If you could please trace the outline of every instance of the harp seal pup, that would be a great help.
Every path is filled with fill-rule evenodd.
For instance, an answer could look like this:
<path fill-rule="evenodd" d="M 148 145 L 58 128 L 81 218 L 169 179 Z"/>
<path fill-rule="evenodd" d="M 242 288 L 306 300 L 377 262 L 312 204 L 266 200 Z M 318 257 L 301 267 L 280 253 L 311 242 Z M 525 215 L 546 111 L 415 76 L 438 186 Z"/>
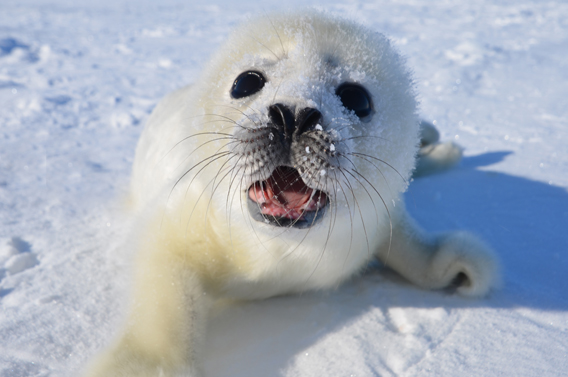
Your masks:
<path fill-rule="evenodd" d="M 142 134 L 136 151 L 131 184 L 131 201 L 139 222 L 127 246 L 137 248 L 130 315 L 116 341 L 89 365 L 86 376 L 199 376 L 200 347 L 210 306 L 216 299 L 262 299 L 276 295 L 335 287 L 358 272 L 373 258 L 378 258 L 413 283 L 426 289 L 439 289 L 460 281 L 457 292 L 465 296 L 483 296 L 497 281 L 497 262 L 492 252 L 474 236 L 461 232 L 434 236 L 425 234 L 407 214 L 401 196 L 413 171 L 420 141 L 420 129 L 412 78 L 402 59 L 386 38 L 355 23 L 318 12 L 304 11 L 263 16 L 240 27 L 227 41 L 192 87 L 185 87 L 167 96 L 155 109 Z M 428 164 L 430 171 L 453 163 L 461 155 L 457 146 L 439 144 L 428 127 L 422 131 L 422 147 L 440 152 Z"/>

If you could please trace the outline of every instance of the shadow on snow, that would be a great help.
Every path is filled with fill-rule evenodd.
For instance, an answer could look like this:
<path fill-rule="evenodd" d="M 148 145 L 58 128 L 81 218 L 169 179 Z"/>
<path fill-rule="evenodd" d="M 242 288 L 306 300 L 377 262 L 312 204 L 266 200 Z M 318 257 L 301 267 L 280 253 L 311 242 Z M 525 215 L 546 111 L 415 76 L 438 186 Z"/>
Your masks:
<path fill-rule="evenodd" d="M 338 331 L 369 311 L 378 311 L 378 321 L 385 317 L 384 324 L 378 323 L 378 332 L 389 332 L 388 313 L 390 308 L 442 308 L 450 312 L 461 309 L 482 310 L 525 307 L 561 311 L 568 310 L 568 300 L 562 297 L 568 288 L 568 279 L 565 274 L 568 269 L 568 228 L 568 193 L 565 189 L 519 177 L 476 169 L 500 162 L 512 152 L 494 152 L 465 158 L 460 166 L 444 173 L 417 179 L 412 183 L 405 197 L 409 212 L 429 233 L 465 229 L 477 234 L 492 246 L 501 259 L 504 286 L 483 299 L 466 299 L 446 291 L 427 291 L 419 289 L 384 267 L 373 265 L 363 274 L 334 291 L 283 297 L 231 306 L 222 310 L 211 322 L 206 355 L 216 355 L 215 360 L 207 360 L 205 369 L 223 375 L 223 365 L 227 365 L 227 375 L 237 376 L 274 374 L 278 370 L 284 370 L 298 353 L 325 337 Z"/>

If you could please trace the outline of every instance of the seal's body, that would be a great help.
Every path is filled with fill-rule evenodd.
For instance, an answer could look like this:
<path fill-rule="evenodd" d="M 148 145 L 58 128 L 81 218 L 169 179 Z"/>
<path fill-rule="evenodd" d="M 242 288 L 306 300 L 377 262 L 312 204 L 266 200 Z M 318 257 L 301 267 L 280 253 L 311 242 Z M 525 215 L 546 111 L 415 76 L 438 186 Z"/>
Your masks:
<path fill-rule="evenodd" d="M 412 80 L 401 59 L 383 36 L 348 21 L 306 11 L 265 17 L 238 29 L 193 86 L 180 89 L 162 100 L 150 118 L 137 147 L 131 187 L 132 204 L 140 220 L 130 243 L 137 249 L 134 297 L 130 318 L 118 342 L 95 361 L 89 370 L 88 376 L 151 376 L 198 375 L 199 344 L 209 304 L 217 298 L 258 299 L 288 293 L 334 287 L 360 270 L 373 258 L 378 258 L 411 281 L 425 288 L 442 288 L 460 278 L 459 294 L 472 296 L 484 294 L 496 281 L 496 266 L 492 253 L 473 237 L 462 232 L 435 237 L 425 236 L 407 215 L 400 197 L 414 168 L 420 132 Z M 422 148 L 437 151 L 428 166 L 431 171 L 459 159 L 459 149 L 447 143 L 442 148 L 423 131 Z"/>

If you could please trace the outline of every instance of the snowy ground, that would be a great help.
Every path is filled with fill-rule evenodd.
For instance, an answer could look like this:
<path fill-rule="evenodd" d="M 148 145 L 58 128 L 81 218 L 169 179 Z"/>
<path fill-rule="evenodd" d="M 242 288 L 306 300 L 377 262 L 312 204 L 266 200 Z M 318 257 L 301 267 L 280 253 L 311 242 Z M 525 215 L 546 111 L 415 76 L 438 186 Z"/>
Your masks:
<path fill-rule="evenodd" d="M 483 237 L 501 255 L 504 287 L 482 300 L 467 300 L 445 292 L 424 292 L 408 284 L 394 274 L 378 268 L 332 292 L 277 298 L 228 309 L 213 320 L 206 350 L 208 376 L 568 376 L 568 4 L 562 1 L 362 1 L 292 0 L 292 5 L 313 5 L 354 18 L 392 38 L 415 72 L 424 118 L 435 121 L 445 139 L 453 139 L 466 148 L 463 164 L 449 172 L 415 180 L 406 196 L 408 208 L 427 230 L 470 229 Z M 1 0 L 0 11 L 0 377 L 39 376 L 75 376 L 86 359 L 109 340 L 123 304 L 128 257 L 118 242 L 124 231 L 120 215 L 120 197 L 127 182 L 136 140 L 152 108 L 165 93 L 192 81 L 231 28 L 255 12 L 276 10 L 282 1 L 268 0 L 260 7 L 253 1 L 212 0 L 206 7 L 175 0 L 161 1 L 159 5 L 146 1 L 104 0 L 95 5 L 77 5 L 75 1 Z"/>

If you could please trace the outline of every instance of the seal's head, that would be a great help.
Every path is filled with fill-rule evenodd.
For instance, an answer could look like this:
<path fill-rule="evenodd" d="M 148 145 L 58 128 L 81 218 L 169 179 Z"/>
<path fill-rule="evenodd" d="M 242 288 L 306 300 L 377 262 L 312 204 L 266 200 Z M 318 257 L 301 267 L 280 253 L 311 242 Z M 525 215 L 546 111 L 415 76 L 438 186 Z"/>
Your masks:
<path fill-rule="evenodd" d="M 329 239 L 331 233 L 343 232 L 342 239 L 367 238 L 367 245 L 373 237 L 364 228 L 384 228 L 412 171 L 418 142 L 418 125 L 412 80 L 403 60 L 384 36 L 354 23 L 313 11 L 265 16 L 241 26 L 221 48 L 198 81 L 189 89 L 184 89 L 165 101 L 152 117 L 140 142 L 134 169 L 133 189 L 136 202 L 146 202 L 160 191 L 165 191 L 172 209 L 189 200 L 192 208 L 199 208 L 198 202 L 206 204 L 201 210 L 209 216 L 224 215 L 231 227 L 252 226 L 256 234 L 269 232 L 273 237 L 296 232 L 310 233 L 310 237 Z M 220 232 L 218 221 L 214 227 Z"/>
<path fill-rule="evenodd" d="M 269 17 L 242 27 L 222 50 L 222 67 L 215 67 L 214 72 L 222 72 L 222 79 L 215 82 L 217 88 L 211 98 L 223 98 L 230 108 L 211 108 L 211 112 L 220 113 L 234 121 L 230 148 L 241 188 L 247 192 L 248 210 L 254 219 L 276 226 L 305 228 L 316 224 L 339 203 L 348 202 L 353 190 L 363 190 L 365 198 L 370 196 L 382 206 L 378 193 L 385 199 L 404 189 L 406 179 L 413 166 L 416 144 L 417 124 L 415 116 L 415 102 L 410 79 L 401 59 L 383 36 L 346 21 L 324 17 L 315 12 L 301 15 Z"/>

